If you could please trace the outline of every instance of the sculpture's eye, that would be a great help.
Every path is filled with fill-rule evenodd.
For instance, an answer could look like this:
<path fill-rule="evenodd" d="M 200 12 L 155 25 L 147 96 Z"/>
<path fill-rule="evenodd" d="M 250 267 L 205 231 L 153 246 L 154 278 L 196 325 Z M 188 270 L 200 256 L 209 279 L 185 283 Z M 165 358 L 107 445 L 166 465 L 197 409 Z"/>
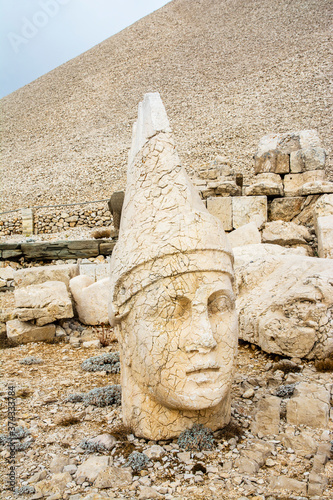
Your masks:
<path fill-rule="evenodd" d="M 293 318 L 304 321 L 306 320 L 315 313 L 314 306 L 316 306 L 316 301 L 311 299 L 305 298 L 307 299 L 297 299 L 293 301 L 286 304 L 283 308 L 284 313 L 287 318 Z"/>
<path fill-rule="evenodd" d="M 189 313 L 191 308 L 191 304 L 190 300 L 185 297 L 174 297 L 176 298 L 169 297 L 168 300 L 164 300 L 162 306 L 160 310 L 160 315 L 163 319 L 170 320 L 174 320 L 179 318 L 183 318 Z"/>
<path fill-rule="evenodd" d="M 211 315 L 216 315 L 214 314 L 229 312 L 233 310 L 235 306 L 234 302 L 230 297 L 226 295 L 222 292 L 216 292 L 209 297 L 208 302 L 208 314 Z"/>

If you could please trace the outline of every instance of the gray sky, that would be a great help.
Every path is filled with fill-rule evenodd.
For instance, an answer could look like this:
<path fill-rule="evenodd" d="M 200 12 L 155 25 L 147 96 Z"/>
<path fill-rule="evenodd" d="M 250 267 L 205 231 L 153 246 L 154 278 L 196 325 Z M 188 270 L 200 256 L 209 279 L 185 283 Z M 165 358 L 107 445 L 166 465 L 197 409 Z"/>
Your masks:
<path fill-rule="evenodd" d="M 0 98 L 12 92 L 67 61 L 82 53 L 150 13 L 164 5 L 170 0 L 104 0 L 0 0 Z"/>

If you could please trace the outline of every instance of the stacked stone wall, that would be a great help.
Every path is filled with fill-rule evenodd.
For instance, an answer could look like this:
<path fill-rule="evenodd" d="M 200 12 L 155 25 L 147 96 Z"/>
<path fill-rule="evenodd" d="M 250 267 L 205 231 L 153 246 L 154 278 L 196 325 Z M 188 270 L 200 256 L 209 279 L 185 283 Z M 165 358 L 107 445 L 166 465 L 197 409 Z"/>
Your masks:
<path fill-rule="evenodd" d="M 105 201 L 97 203 L 88 202 L 84 204 L 72 205 L 61 205 L 53 207 L 37 207 L 33 209 L 34 215 L 34 234 L 54 233 L 74 227 L 83 226 L 91 228 L 105 226 L 110 226 L 112 221 L 112 217 Z M 21 209 L 15 212 L 0 214 L 0 236 L 16 234 L 22 234 L 22 218 Z"/>

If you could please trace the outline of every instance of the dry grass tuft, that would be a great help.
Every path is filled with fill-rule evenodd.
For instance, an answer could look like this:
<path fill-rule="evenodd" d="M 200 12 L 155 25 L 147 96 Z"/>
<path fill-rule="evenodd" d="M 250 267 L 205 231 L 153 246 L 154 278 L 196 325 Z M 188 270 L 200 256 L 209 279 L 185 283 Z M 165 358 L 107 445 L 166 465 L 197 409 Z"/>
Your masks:
<path fill-rule="evenodd" d="M 113 330 L 110 326 L 105 324 L 101 324 L 101 332 L 97 333 L 97 337 L 103 347 L 105 347 L 109 346 L 117 340 L 114 334 Z"/>
<path fill-rule="evenodd" d="M 323 360 L 319 360 L 315 361 L 315 367 L 318 372 L 333 372 L 333 359 L 331 358 L 327 358 Z"/>
<path fill-rule="evenodd" d="M 56 419 L 55 423 L 60 426 L 66 427 L 72 425 L 74 425 L 80 422 L 81 420 L 77 417 L 73 415 L 69 414 L 71 415 L 61 416 L 60 416 Z"/>
<path fill-rule="evenodd" d="M 102 228 L 98 228 L 92 231 L 91 236 L 95 239 L 110 238 L 111 234 L 111 228 L 105 227 L 100 227 Z"/>

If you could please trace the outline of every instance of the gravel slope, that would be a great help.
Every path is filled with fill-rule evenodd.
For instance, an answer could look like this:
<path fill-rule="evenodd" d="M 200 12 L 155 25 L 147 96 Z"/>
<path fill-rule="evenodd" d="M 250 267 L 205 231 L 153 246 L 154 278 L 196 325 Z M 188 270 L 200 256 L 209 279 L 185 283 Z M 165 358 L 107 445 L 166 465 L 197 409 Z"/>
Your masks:
<path fill-rule="evenodd" d="M 247 175 L 252 175 L 252 157 L 261 136 L 272 131 L 282 132 L 295 129 L 316 128 L 326 148 L 331 151 L 331 117 L 329 79 L 332 62 L 330 51 L 330 0 L 179 0 L 174 1 L 88 51 L 1 100 L 2 108 L 2 139 L 1 210 L 56 202 L 97 200 L 107 197 L 115 190 L 124 186 L 127 156 L 130 145 L 132 124 L 136 117 L 138 103 L 146 91 L 160 91 L 174 131 L 183 164 L 188 168 L 202 166 L 219 154 L 227 156 L 238 169 Z M 333 171 L 332 154 L 327 169 Z"/>

